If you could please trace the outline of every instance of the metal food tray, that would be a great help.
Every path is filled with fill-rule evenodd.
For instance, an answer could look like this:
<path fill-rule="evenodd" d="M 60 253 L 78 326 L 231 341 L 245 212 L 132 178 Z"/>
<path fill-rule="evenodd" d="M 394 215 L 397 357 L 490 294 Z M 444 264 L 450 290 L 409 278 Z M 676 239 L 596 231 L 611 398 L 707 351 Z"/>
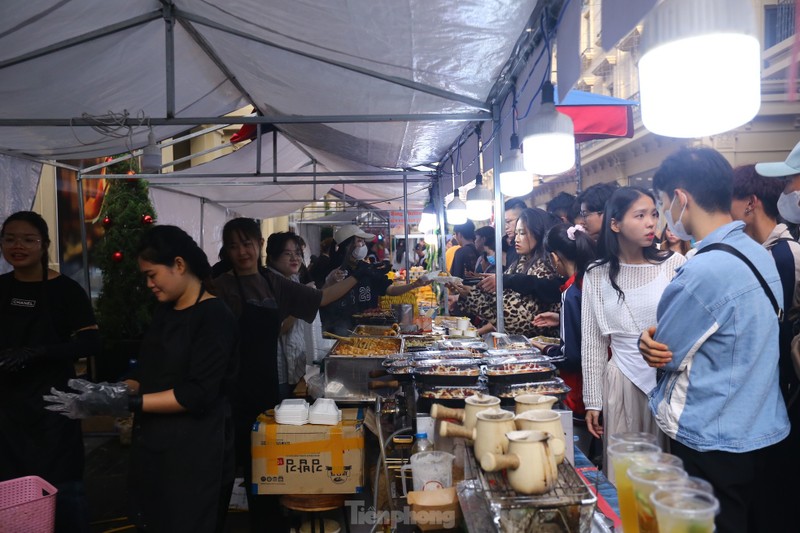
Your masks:
<path fill-rule="evenodd" d="M 483 471 L 478 465 L 471 448 L 467 448 L 467 455 L 465 465 L 469 464 L 470 473 L 475 474 L 477 491 L 483 495 L 496 528 L 503 533 L 533 533 L 537 532 L 560 533 L 587 533 L 592 531 L 593 516 L 598 499 L 566 459 L 558 466 L 558 480 L 556 486 L 547 493 L 540 495 L 522 495 L 512 489 L 504 471 L 488 473 Z M 465 467 L 465 478 L 468 473 Z"/>
<path fill-rule="evenodd" d="M 404 349 L 404 340 L 400 337 L 386 336 L 368 337 L 354 337 L 338 340 L 331 349 L 327 357 L 348 358 L 371 357 L 378 357 L 385 358 L 388 356 L 403 353 Z M 338 353 L 343 345 L 348 344 L 353 344 L 357 346 L 367 346 L 371 341 L 375 341 L 380 344 L 390 344 L 393 346 L 392 351 L 383 353 L 372 353 L 368 352 L 363 354 L 351 355 Z"/>
<path fill-rule="evenodd" d="M 374 325 L 360 324 L 353 329 L 353 333 L 357 336 L 362 336 L 391 337 L 398 336 L 399 328 L 395 329 L 391 326 L 381 325 Z"/>

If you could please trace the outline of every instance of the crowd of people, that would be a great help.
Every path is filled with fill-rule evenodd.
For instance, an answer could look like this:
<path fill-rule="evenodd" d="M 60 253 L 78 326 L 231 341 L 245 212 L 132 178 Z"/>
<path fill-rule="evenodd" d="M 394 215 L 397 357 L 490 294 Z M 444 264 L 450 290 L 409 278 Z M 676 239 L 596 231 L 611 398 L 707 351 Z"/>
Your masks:
<path fill-rule="evenodd" d="M 791 230 L 800 222 L 800 144 L 784 163 L 764 163 L 733 168 L 720 153 L 708 148 L 683 149 L 667 158 L 653 176 L 653 191 L 613 184 L 594 184 L 575 197 L 561 192 L 544 209 L 530 208 L 515 198 L 505 204 L 503 255 L 503 309 L 506 332 L 559 337 L 559 344 L 536 343 L 546 354 L 564 356 L 558 372 L 572 390 L 564 401 L 604 449 L 598 461 L 613 479 L 605 452 L 610 434 L 650 432 L 665 449 L 681 458 L 688 473 L 711 481 L 722 508 L 716 522 L 718 531 L 791 531 L 790 507 L 794 492 L 775 489 L 800 475 L 800 404 L 798 400 L 800 363 L 800 245 Z M 464 274 L 481 278 L 475 283 L 453 284 L 452 311 L 467 314 L 485 332 L 496 322 L 495 276 L 471 271 Z"/>
<path fill-rule="evenodd" d="M 789 509 L 792 491 L 766 490 L 800 474 L 798 376 L 792 355 L 800 352 L 800 246 L 789 229 L 800 222 L 800 144 L 786 162 L 743 166 L 734 170 L 721 154 L 709 148 L 685 148 L 666 158 L 653 177 L 653 191 L 610 184 L 593 185 L 575 197 L 562 192 L 540 210 L 514 198 L 504 205 L 504 237 L 498 247 L 492 226 L 457 225 L 445 255 L 450 273 L 465 282 L 449 284 L 451 312 L 468 316 L 482 333 L 494 329 L 498 297 L 501 301 L 507 333 L 560 338 L 560 343 L 538 343 L 547 354 L 563 356 L 559 374 L 572 389 L 564 402 L 605 449 L 609 434 L 648 431 L 683 462 L 688 473 L 710 481 L 721 504 L 718 531 L 787 531 L 786 515 L 773 509 Z M 376 238 L 354 225 L 341 226 L 306 266 L 302 238 L 291 232 L 274 233 L 266 241 L 256 220 L 236 217 L 223 226 L 220 263 L 212 267 L 201 249 L 182 228 L 159 224 L 145 233 L 135 257 L 158 305 L 135 369 L 119 383 L 94 383 L 75 377 L 74 358 L 99 354 L 98 329 L 89 299 L 77 283 L 48 268 L 49 229 L 40 215 L 24 210 L 8 217 L 0 229 L 0 248 L 13 271 L 0 277 L 0 480 L 38 474 L 58 487 L 57 531 L 88 531 L 86 498 L 82 487 L 83 449 L 79 419 L 98 414 L 134 415 L 130 485 L 131 520 L 144 531 L 221 531 L 238 463 L 250 486 L 250 428 L 257 415 L 288 397 L 306 370 L 306 325 L 319 319 L 325 330 L 344 335 L 353 329 L 353 314 L 377 306 L 380 295 L 400 295 L 430 282 L 392 284 L 387 275 L 394 266 L 414 264 L 427 258 L 426 246 L 414 246 L 415 261 L 400 243 L 391 257 L 369 246 Z M 247 495 L 254 531 L 267 522 L 283 530 L 276 498 Z M 502 276 L 502 295 L 496 292 L 497 275 Z"/>

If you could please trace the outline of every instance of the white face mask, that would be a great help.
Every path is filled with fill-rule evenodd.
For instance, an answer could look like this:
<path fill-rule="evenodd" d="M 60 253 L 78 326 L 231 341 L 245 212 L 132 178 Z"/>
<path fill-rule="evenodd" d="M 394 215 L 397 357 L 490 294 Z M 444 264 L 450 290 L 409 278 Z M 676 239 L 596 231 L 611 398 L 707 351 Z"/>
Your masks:
<path fill-rule="evenodd" d="M 359 261 L 364 259 L 367 255 L 367 248 L 364 244 L 353 249 L 352 255 L 355 259 Z"/>
<path fill-rule="evenodd" d="M 665 218 L 670 231 L 681 240 L 687 241 L 691 240 L 691 236 L 685 229 L 682 220 L 686 207 L 688 203 L 684 205 L 678 218 L 677 221 L 673 221 L 671 211 L 675 201 L 678 197 L 677 193 L 676 193 L 669 207 L 665 212 Z"/>
<path fill-rule="evenodd" d="M 800 190 L 787 193 L 782 193 L 777 202 L 777 206 L 780 216 L 788 222 L 795 224 L 800 224 Z"/>

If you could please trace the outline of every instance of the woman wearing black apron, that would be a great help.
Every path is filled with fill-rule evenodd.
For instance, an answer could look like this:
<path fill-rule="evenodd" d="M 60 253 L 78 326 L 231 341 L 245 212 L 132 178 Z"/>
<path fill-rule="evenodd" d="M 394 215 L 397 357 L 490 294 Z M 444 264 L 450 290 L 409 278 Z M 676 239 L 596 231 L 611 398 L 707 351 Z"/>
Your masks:
<path fill-rule="evenodd" d="M 214 283 L 218 296 L 227 303 L 238 318 L 241 332 L 239 355 L 239 373 L 232 399 L 236 438 L 237 463 L 243 470 L 250 513 L 252 531 L 279 531 L 286 526 L 278 523 L 282 515 L 278 507 L 276 498 L 252 496 L 250 435 L 252 425 L 259 414 L 274 407 L 280 400 L 277 354 L 281 323 L 290 316 L 310 322 L 314 319 L 319 308 L 343 296 L 356 284 L 355 278 L 340 283 L 322 291 L 294 282 L 284 277 L 262 269 L 261 252 L 264 241 L 259 225 L 254 219 L 237 218 L 229 221 L 223 228 L 223 246 L 233 270 L 215 278 Z M 355 276 L 365 278 L 370 275 L 369 265 L 364 263 Z"/>
<path fill-rule="evenodd" d="M 135 412 L 129 483 L 131 519 L 141 531 L 209 533 L 222 531 L 234 477 L 233 431 L 228 393 L 233 383 L 237 363 L 235 353 L 238 330 L 235 318 L 225 304 L 207 292 L 203 282 L 212 272 L 206 256 L 188 234 L 175 226 L 156 226 L 145 234 L 137 254 L 140 268 L 147 280 L 147 286 L 161 304 L 143 341 L 139 362 L 130 380 L 115 384 L 94 384 L 79 380 L 69 384 L 82 394 L 57 392 L 45 398 L 55 403 L 50 409 L 62 411 L 66 416 L 80 418 L 96 414 L 121 414 L 129 410 Z"/>
<path fill-rule="evenodd" d="M 36 474 L 57 487 L 56 532 L 81 532 L 89 530 L 88 515 L 83 484 L 84 451 L 80 423 L 45 410 L 42 397 L 53 387 L 65 388 L 68 380 L 75 377 L 73 362 L 78 357 L 96 355 L 99 349 L 98 333 L 89 298 L 76 282 L 49 269 L 47 251 L 50 241 L 47 224 L 37 212 L 17 212 L 8 217 L 0 230 L 0 245 L 5 260 L 14 268 L 13 272 L 0 276 L 0 481 Z"/>

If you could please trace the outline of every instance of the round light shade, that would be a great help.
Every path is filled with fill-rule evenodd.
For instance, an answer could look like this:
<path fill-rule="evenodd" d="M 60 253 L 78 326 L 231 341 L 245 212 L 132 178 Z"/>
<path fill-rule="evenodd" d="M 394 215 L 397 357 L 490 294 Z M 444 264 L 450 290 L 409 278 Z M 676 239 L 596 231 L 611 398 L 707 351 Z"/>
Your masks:
<path fill-rule="evenodd" d="M 503 158 L 500 167 L 500 186 L 502 194 L 508 197 L 524 196 L 533 190 L 533 177 L 532 173 L 526 170 L 524 166 L 523 157 L 519 150 L 513 150 Z"/>
<path fill-rule="evenodd" d="M 446 208 L 446 214 L 447 222 L 453 225 L 457 225 L 465 223 L 467 220 L 467 205 L 460 199 L 457 188 L 454 193 L 454 198 L 448 204 Z"/>
<path fill-rule="evenodd" d="M 645 20 L 642 45 L 643 55 L 638 64 L 640 83 L 640 101 L 643 125 L 650 131 L 660 135 L 682 138 L 702 137 L 731 130 L 751 120 L 758 112 L 761 103 L 760 44 L 755 35 L 755 10 L 750 0 L 666 0 L 655 8 Z"/>
<path fill-rule="evenodd" d="M 525 130 L 523 141 L 523 154 L 524 168 L 533 174 L 542 175 L 552 175 L 564 172 L 573 167 L 575 163 L 575 149 L 574 126 L 570 117 L 556 110 L 554 104 L 548 102 L 542 104 L 540 111 L 529 121 Z"/>
<path fill-rule="evenodd" d="M 432 204 L 428 204 L 423 210 L 420 221 L 418 225 L 419 231 L 423 233 L 436 230 L 438 225 L 436 216 L 435 209 Z"/>
<path fill-rule="evenodd" d="M 162 156 L 160 147 L 157 146 L 152 129 L 148 134 L 148 144 L 143 149 L 141 159 L 141 167 L 143 172 L 150 174 L 160 173 L 162 162 Z"/>
<path fill-rule="evenodd" d="M 472 220 L 482 221 L 491 218 L 494 199 L 492 192 L 481 185 L 477 186 L 469 190 L 467 194 L 467 217 Z"/>

